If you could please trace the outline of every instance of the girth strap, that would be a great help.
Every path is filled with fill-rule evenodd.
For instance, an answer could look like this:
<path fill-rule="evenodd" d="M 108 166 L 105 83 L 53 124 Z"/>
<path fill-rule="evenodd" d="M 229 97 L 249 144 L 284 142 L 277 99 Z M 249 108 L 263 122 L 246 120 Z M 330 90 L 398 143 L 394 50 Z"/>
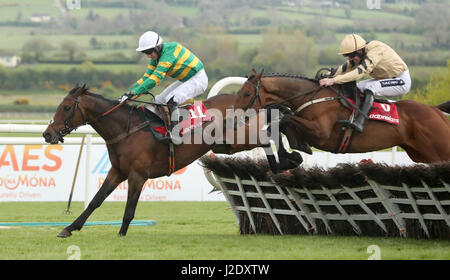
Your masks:
<path fill-rule="evenodd" d="M 296 110 L 295 109 L 295 113 L 297 113 L 301 111 L 307 107 L 314 104 L 323 102 L 330 101 L 337 99 L 336 97 L 325 97 L 323 98 L 315 99 L 305 103 Z"/>
<path fill-rule="evenodd" d="M 349 128 L 343 128 L 338 139 L 338 144 L 334 152 L 335 153 L 347 153 L 351 145 L 353 132 L 353 129 Z"/>
<path fill-rule="evenodd" d="M 110 140 L 107 140 L 106 143 L 107 145 L 112 144 L 114 144 L 125 138 L 134 133 L 149 125 L 150 125 L 150 121 L 146 121 L 140 124 L 125 132 Z"/>
<path fill-rule="evenodd" d="M 171 141 L 169 144 L 169 155 L 168 159 L 169 163 L 169 171 L 168 176 L 169 176 L 174 172 L 175 168 L 175 160 L 174 145 Z"/>

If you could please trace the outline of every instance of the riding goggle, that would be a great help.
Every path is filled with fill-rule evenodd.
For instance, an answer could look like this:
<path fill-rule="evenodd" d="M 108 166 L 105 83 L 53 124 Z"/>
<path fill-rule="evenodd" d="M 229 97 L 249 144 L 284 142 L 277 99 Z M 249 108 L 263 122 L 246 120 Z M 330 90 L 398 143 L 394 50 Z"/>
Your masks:
<path fill-rule="evenodd" d="M 344 57 L 353 58 L 357 55 L 358 55 L 358 52 L 357 51 L 347 54 L 343 54 Z"/>
<path fill-rule="evenodd" d="M 155 48 L 149 48 L 151 49 L 144 50 L 141 52 L 147 55 L 151 55 L 155 50 Z"/>

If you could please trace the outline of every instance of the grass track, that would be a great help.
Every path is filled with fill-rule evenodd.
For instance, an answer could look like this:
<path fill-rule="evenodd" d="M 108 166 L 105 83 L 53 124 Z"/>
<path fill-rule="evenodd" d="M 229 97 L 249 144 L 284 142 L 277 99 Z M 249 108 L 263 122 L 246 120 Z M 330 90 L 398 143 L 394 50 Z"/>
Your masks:
<path fill-rule="evenodd" d="M 62 228 L 50 227 L 31 227 L 0 229 L 0 259 L 64 259 L 68 257 L 67 248 L 73 244 L 81 248 L 81 259 L 161 259 L 165 260 L 220 259 L 230 260 L 237 259 L 269 260 L 274 259 L 349 259 L 366 260 L 370 255 L 366 252 L 368 245 L 379 245 L 382 259 L 450 259 L 450 241 L 411 240 L 413 239 L 322 236 L 301 236 L 239 235 L 234 216 L 225 202 L 142 202 L 138 204 L 135 220 L 155 220 L 158 225 L 146 227 L 130 227 L 128 235 L 123 238 L 117 236 L 119 226 L 105 226 L 85 227 L 81 232 L 74 232 L 72 238 L 60 239 L 55 236 Z M 76 202 L 72 205 L 73 214 L 68 215 L 61 214 L 67 204 L 62 202 L 40 203 L 4 203 L 0 204 L 0 222 L 50 222 L 74 220 L 82 210 L 84 204 Z M 91 216 L 90 221 L 121 220 L 125 203 L 106 202 Z"/>

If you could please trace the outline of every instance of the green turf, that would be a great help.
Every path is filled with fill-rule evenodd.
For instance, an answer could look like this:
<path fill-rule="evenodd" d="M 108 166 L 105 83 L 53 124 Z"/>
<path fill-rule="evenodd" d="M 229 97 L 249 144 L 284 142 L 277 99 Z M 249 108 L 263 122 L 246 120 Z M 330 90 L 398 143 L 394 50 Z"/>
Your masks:
<path fill-rule="evenodd" d="M 61 227 L 27 227 L 0 229 L 0 259 L 67 259 L 69 246 L 74 245 L 80 247 L 81 259 L 180 259 L 184 260 L 197 259 L 224 259 L 228 260 L 239 259 L 267 260 L 274 259 L 349 259 L 366 260 L 371 255 L 366 252 L 369 245 L 379 245 L 381 259 L 450 259 L 450 242 L 393 238 L 343 237 L 329 236 L 301 236 L 239 235 L 235 218 L 225 202 L 139 202 L 136 213 L 135 220 L 154 220 L 157 224 L 153 226 L 130 227 L 127 237 L 119 237 L 117 226 L 97 226 L 85 227 L 79 232 L 74 232 L 70 238 L 62 239 L 56 237 Z M 0 203 L 0 222 L 57 222 L 72 221 L 82 210 L 84 204 L 75 202 L 72 206 L 73 214 L 69 215 L 62 214 L 67 204 L 59 202 L 45 203 Z M 88 221 L 112 221 L 121 219 L 125 203 L 106 202 L 95 212 Z"/>

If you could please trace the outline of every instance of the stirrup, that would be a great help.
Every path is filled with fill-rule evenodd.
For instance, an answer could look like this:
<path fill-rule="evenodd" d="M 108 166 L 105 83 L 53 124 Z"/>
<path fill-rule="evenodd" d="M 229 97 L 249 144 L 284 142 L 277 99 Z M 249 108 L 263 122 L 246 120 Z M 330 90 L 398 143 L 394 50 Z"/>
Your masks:
<path fill-rule="evenodd" d="M 350 128 L 354 130 L 355 131 L 362 133 L 363 131 L 363 125 L 359 126 L 353 122 L 352 122 L 348 120 L 338 120 L 337 122 L 343 126 L 344 127 Z"/>
<path fill-rule="evenodd" d="M 171 121 L 171 126 L 168 130 L 167 133 L 170 140 L 174 145 L 178 145 L 182 144 L 182 137 L 178 135 L 172 133 L 173 128 L 179 123 L 178 121 L 174 121 L 172 123 Z"/>

